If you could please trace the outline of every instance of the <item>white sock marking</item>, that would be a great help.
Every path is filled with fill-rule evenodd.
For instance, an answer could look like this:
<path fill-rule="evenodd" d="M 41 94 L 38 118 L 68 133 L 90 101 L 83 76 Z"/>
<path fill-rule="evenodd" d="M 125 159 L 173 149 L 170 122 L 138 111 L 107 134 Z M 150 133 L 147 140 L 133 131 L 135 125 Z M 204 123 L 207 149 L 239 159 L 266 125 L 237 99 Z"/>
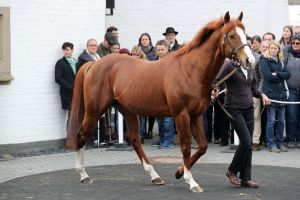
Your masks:
<path fill-rule="evenodd" d="M 157 174 L 152 165 L 146 163 L 144 159 L 142 159 L 142 163 L 145 170 L 151 177 L 151 181 L 157 178 L 159 178 L 161 177 Z"/>
<path fill-rule="evenodd" d="M 84 148 L 86 147 L 84 147 L 82 148 L 77 151 L 76 152 L 76 171 L 80 174 L 81 178 L 81 180 L 85 179 L 85 178 L 89 177 L 85 170 L 84 165 L 83 167 L 84 161 Z"/>
<path fill-rule="evenodd" d="M 192 174 L 190 170 L 186 170 L 188 169 L 184 166 L 184 178 L 186 183 L 190 185 L 190 190 L 195 187 L 199 187 L 199 186 L 195 181 L 192 176 Z"/>

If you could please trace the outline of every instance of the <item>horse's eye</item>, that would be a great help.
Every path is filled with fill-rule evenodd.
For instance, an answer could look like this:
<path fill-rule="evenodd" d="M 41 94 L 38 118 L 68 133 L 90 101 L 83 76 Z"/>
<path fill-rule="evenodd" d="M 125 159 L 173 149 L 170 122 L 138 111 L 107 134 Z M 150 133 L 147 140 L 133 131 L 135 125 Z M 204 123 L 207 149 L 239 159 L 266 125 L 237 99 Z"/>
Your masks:
<path fill-rule="evenodd" d="M 236 37 L 233 35 L 229 35 L 230 40 L 231 39 L 234 39 Z"/>

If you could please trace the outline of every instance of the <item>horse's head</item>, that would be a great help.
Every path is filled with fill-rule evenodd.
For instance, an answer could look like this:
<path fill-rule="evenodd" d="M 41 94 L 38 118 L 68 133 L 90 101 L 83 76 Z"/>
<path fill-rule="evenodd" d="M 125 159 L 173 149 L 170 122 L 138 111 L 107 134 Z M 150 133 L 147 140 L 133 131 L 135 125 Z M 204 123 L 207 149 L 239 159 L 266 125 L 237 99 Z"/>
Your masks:
<path fill-rule="evenodd" d="M 235 60 L 241 64 L 244 69 L 248 69 L 253 67 L 255 62 L 255 59 L 251 50 L 247 42 L 246 37 L 244 25 L 242 23 L 243 14 L 242 11 L 237 19 L 230 20 L 230 16 L 228 11 L 223 18 L 224 22 L 224 26 L 223 29 L 224 37 L 222 42 L 223 46 L 223 50 L 226 57 L 231 58 Z"/>

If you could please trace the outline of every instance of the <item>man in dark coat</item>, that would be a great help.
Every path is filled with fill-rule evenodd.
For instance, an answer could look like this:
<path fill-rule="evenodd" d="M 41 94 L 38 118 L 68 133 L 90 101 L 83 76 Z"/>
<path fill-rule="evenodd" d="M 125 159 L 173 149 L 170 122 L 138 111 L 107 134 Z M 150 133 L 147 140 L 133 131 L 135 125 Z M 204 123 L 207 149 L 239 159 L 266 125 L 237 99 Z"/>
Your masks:
<path fill-rule="evenodd" d="M 70 110 L 73 93 L 74 84 L 75 78 L 76 73 L 78 70 L 76 66 L 76 61 L 74 57 L 72 56 L 73 52 L 73 44 L 68 42 L 65 42 L 62 46 L 62 48 L 64 56 L 56 62 L 55 69 L 55 82 L 60 85 L 60 94 L 61 98 L 62 108 L 66 110 Z"/>
<path fill-rule="evenodd" d="M 101 58 L 102 58 L 107 55 L 111 53 L 111 49 L 110 49 L 112 45 L 114 45 L 119 44 L 117 39 L 113 34 L 112 32 L 107 32 L 104 37 L 104 41 L 100 43 L 100 45 L 98 47 L 97 53 L 98 53 Z"/>
<path fill-rule="evenodd" d="M 172 27 L 168 27 L 166 30 L 166 32 L 162 34 L 165 36 L 165 37 L 168 42 L 169 40 L 170 46 L 170 51 L 174 51 L 178 50 L 181 46 L 182 45 L 179 45 L 176 39 L 176 35 L 179 33 Z"/>

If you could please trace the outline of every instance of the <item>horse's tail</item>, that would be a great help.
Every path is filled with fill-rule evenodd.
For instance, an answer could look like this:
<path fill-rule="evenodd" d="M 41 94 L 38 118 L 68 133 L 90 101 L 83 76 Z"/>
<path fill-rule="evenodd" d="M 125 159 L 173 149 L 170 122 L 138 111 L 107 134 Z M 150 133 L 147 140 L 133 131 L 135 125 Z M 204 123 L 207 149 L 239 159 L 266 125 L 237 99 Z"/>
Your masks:
<path fill-rule="evenodd" d="M 85 74 L 86 72 L 91 66 L 94 62 L 89 62 L 81 66 L 81 67 L 76 76 L 74 87 L 73 95 L 70 114 L 69 115 L 67 129 L 67 141 L 66 145 L 68 149 L 77 150 L 78 148 L 78 134 L 81 130 L 85 110 L 84 109 L 84 95 L 83 86 Z"/>

